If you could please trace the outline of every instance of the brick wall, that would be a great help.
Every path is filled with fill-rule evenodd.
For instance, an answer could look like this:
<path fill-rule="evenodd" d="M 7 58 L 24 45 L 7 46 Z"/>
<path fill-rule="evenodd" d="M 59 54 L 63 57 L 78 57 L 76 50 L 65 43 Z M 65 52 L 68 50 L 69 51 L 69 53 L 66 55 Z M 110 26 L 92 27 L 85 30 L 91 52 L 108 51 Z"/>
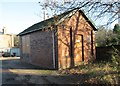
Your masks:
<path fill-rule="evenodd" d="M 71 19 L 66 19 L 65 22 L 61 23 L 62 24 L 58 26 L 59 30 L 58 28 L 58 54 L 59 68 L 66 68 L 70 67 L 71 60 L 70 55 L 70 27 L 72 27 L 72 43 L 74 58 L 74 63 L 76 66 L 81 64 L 82 60 L 82 57 L 84 57 L 84 62 L 87 62 L 91 60 L 95 59 L 95 39 L 94 32 L 92 28 L 84 18 L 78 11 L 77 13 L 70 18 Z M 91 38 L 93 38 L 93 43 L 91 39 Z M 83 41 L 82 39 L 83 36 Z"/>
<path fill-rule="evenodd" d="M 1 34 L 0 37 L 0 48 L 7 48 L 14 47 L 14 40 L 13 35 L 5 34 Z"/>
<path fill-rule="evenodd" d="M 53 67 L 53 50 L 52 35 L 52 31 L 36 31 L 38 32 L 34 32 L 30 34 L 29 33 L 30 41 L 30 50 L 29 57 L 26 58 L 30 58 L 28 59 L 30 60 L 24 59 L 25 58 L 27 57 L 24 55 L 22 56 L 23 58 L 23 60 L 29 61 L 30 63 L 41 67 L 44 68 L 48 68 L 52 69 Z M 22 50 L 22 54 L 24 53 Z M 27 36 L 26 34 L 25 37 Z"/>
<path fill-rule="evenodd" d="M 55 57 L 59 57 L 58 58 L 58 63 L 59 68 L 66 68 L 70 67 L 72 59 L 73 61 L 74 59 L 75 66 L 80 65 L 84 58 L 84 62 L 90 62 L 88 61 L 93 60 L 96 58 L 95 53 L 95 39 L 94 32 L 92 28 L 84 18 L 78 11 L 77 13 L 70 18 L 65 20 L 65 21 L 58 25 L 57 28 L 58 32 L 55 38 Z M 26 46 L 26 48 L 27 50 L 29 50 L 29 56 L 27 56 L 27 51 L 24 56 L 23 53 L 24 53 L 23 51 L 25 50 L 22 50 L 22 58 L 25 57 L 29 58 L 29 60 L 26 59 L 26 61 L 28 61 L 33 64 L 40 66 L 44 68 L 53 68 L 54 64 L 53 59 L 53 46 L 52 31 L 38 31 L 36 32 L 30 33 L 28 37 L 30 38 L 30 45 Z M 71 51 L 70 38 L 70 26 L 72 29 L 72 46 L 74 57 L 75 58 L 71 59 L 70 54 L 71 56 L 70 49 Z M 22 40 L 22 41 L 26 42 L 23 39 L 24 39 L 24 35 Z M 26 37 L 27 39 L 27 35 L 25 35 Z M 27 49 L 28 48 L 30 48 L 30 51 L 29 49 Z M 57 40 L 58 38 L 58 42 Z M 27 43 L 29 43 L 28 41 Z M 24 46 L 23 44 L 22 46 Z M 31 47 L 28 47 L 29 46 Z"/>
<path fill-rule="evenodd" d="M 20 44 L 21 50 L 21 60 L 26 60 L 24 61 L 30 62 L 31 61 L 30 56 L 30 52 L 31 54 L 30 49 L 31 51 L 30 46 L 30 35 L 28 34 L 29 35 L 22 36 L 21 39 L 21 44 L 20 42 L 21 46 Z"/>

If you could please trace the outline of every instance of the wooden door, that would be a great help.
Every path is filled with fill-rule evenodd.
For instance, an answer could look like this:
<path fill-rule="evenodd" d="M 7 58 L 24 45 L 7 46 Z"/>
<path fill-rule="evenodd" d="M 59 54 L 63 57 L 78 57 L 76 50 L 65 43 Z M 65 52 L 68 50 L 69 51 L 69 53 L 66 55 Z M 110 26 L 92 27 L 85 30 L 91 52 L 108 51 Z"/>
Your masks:
<path fill-rule="evenodd" d="M 84 54 L 83 41 L 83 35 L 81 35 L 77 34 L 76 37 L 74 48 L 74 58 L 75 66 L 82 64 L 81 63 L 84 59 Z"/>

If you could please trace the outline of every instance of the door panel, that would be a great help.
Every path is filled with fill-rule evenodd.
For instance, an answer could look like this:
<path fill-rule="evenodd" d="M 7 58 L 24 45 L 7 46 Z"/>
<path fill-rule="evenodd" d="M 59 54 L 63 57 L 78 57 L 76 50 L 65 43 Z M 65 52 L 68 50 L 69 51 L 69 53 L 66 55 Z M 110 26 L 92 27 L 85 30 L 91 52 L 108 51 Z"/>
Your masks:
<path fill-rule="evenodd" d="M 83 53 L 82 46 L 82 35 L 76 35 L 76 38 L 74 48 L 74 56 L 75 66 L 79 65 L 82 61 L 82 53 L 83 55 L 82 51 Z"/>

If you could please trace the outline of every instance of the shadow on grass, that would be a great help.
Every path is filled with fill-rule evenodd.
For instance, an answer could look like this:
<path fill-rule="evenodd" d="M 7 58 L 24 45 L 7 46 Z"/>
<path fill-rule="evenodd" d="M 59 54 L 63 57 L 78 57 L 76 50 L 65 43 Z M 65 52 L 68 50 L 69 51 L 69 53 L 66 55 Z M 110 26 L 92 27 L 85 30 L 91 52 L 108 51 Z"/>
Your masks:
<path fill-rule="evenodd" d="M 61 71 L 57 71 L 57 74 L 55 74 L 53 73 L 52 75 L 51 73 L 46 74 L 46 75 L 44 74 L 48 69 L 41 68 L 37 66 L 32 65 L 27 63 L 24 63 L 22 62 L 18 59 L 15 60 L 15 59 L 14 60 L 2 60 L 2 64 L 4 65 L 2 66 L 3 70 L 6 70 L 7 72 L 6 73 L 3 71 L 2 72 L 5 73 L 3 76 L 3 79 L 8 80 L 2 83 L 6 83 L 9 84 L 9 82 L 7 83 L 7 81 L 12 81 L 12 82 L 10 82 L 11 84 L 14 84 L 15 82 L 21 82 L 17 84 L 20 85 L 20 83 L 22 84 L 26 84 L 26 85 L 38 85 L 39 86 L 39 84 L 46 84 L 47 85 L 49 84 L 50 85 L 50 84 L 53 85 L 54 84 L 54 85 L 61 85 L 61 84 L 73 84 L 73 85 L 77 85 L 77 84 L 83 85 L 84 86 L 84 85 L 89 85 L 89 84 L 92 84 L 93 85 L 95 84 L 96 85 L 97 84 L 97 85 L 101 85 L 101 84 L 110 86 L 111 85 L 111 81 L 108 80 L 106 79 L 104 79 L 105 76 L 110 76 L 111 79 L 114 78 L 114 77 L 111 76 L 116 75 L 120 73 L 120 71 L 117 72 L 117 71 L 109 71 L 107 72 L 102 70 L 102 67 L 104 67 L 105 64 L 106 64 L 106 62 L 102 62 L 100 63 L 100 62 L 94 62 L 92 64 L 81 65 L 81 66 L 75 67 L 70 69 L 70 68 L 69 69 L 61 70 Z M 42 71 L 38 71 L 41 72 L 41 74 L 36 74 L 36 75 L 31 73 L 31 74 L 19 74 L 9 71 L 8 69 L 13 69 L 14 70 L 14 69 L 21 69 L 22 71 L 23 69 L 31 69 L 32 70 L 33 69 L 33 70 L 37 70 L 38 69 L 38 70 L 42 70 Z M 83 73 L 77 73 L 77 71 L 79 72 L 79 71 L 81 71 L 81 70 L 86 70 L 86 72 L 83 72 Z M 92 72 L 91 70 L 96 67 L 96 68 L 101 68 L 101 70 L 99 69 L 99 70 L 93 70 Z M 116 82 L 112 82 L 113 84 L 116 84 L 119 83 L 117 80 Z M 11 76 L 9 76 L 9 78 L 8 78 L 7 79 L 5 78 L 7 76 L 10 74 Z M 72 74 L 70 70 L 74 69 L 73 73 Z M 6 86 L 6 84 L 2 85 L 2 86 Z M 50 71 L 53 72 L 53 70 L 50 70 L 48 72 Z M 62 72 L 64 72 L 63 74 Z M 109 78 L 109 77 L 106 77 Z M 115 77 L 118 78 L 118 77 Z M 13 78 L 15 78 L 13 79 Z M 6 65 L 6 66 L 5 65 Z M 117 82 L 117 83 L 116 83 Z M 7 86 L 8 86 L 8 85 Z"/>
<path fill-rule="evenodd" d="M 96 61 L 94 62 L 89 64 L 83 65 L 81 65 L 77 67 L 66 69 L 62 71 L 59 72 L 61 73 L 70 75 L 73 74 L 75 76 L 82 77 L 75 83 L 82 84 L 102 84 L 106 85 L 111 86 L 111 84 L 118 85 L 120 83 L 119 81 L 120 75 L 119 76 L 120 72 L 120 71 L 118 68 L 117 70 L 112 68 L 115 68 L 113 67 L 114 65 L 108 61 Z"/>

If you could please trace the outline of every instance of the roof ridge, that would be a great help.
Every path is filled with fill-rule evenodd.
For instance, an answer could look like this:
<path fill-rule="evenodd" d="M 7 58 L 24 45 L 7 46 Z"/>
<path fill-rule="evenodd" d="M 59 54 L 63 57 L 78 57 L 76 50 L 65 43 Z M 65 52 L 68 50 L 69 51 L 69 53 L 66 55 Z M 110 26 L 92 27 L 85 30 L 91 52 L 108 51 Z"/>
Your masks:
<path fill-rule="evenodd" d="M 97 30 L 95 26 L 92 22 L 87 16 L 84 12 L 84 11 L 79 8 L 76 8 L 72 9 L 63 13 L 56 15 L 57 17 L 58 15 L 58 19 L 56 19 L 60 21 L 55 22 L 54 18 L 56 17 L 54 16 L 52 17 L 47 19 L 34 24 L 29 27 L 17 35 L 24 35 L 28 33 L 34 32 L 35 31 L 42 30 L 44 28 L 48 27 L 50 25 L 55 24 L 53 25 L 57 24 L 56 25 L 62 22 L 63 20 L 64 22 L 64 20 L 67 15 L 70 17 L 71 16 L 77 11 L 82 12 L 82 13 L 85 19 L 86 18 L 87 19 L 89 24 L 95 29 L 93 30 Z M 73 12 L 72 14 L 69 13 Z M 70 14 L 69 16 L 68 14 L 69 14 Z"/>
<path fill-rule="evenodd" d="M 50 22 L 53 23 L 54 25 L 54 18 L 56 17 L 54 16 L 50 18 L 39 22 L 32 25 L 17 35 L 23 35 L 33 31 L 36 31 L 42 29 L 44 27 L 41 28 L 41 27 L 38 29 L 31 30 L 30 28 L 36 25 L 40 26 L 38 25 L 39 24 L 41 24 L 45 22 L 46 23 L 48 23 L 49 22 L 50 23 L 49 21 L 53 21 L 53 22 Z M 59 19 L 63 17 L 73 11 L 74 10 L 71 10 L 67 11 L 58 15 L 55 15 L 59 17 Z M 47 24 L 44 26 L 44 23 L 43 25 L 40 25 L 45 27 L 46 26 L 48 26 L 48 24 Z"/>

